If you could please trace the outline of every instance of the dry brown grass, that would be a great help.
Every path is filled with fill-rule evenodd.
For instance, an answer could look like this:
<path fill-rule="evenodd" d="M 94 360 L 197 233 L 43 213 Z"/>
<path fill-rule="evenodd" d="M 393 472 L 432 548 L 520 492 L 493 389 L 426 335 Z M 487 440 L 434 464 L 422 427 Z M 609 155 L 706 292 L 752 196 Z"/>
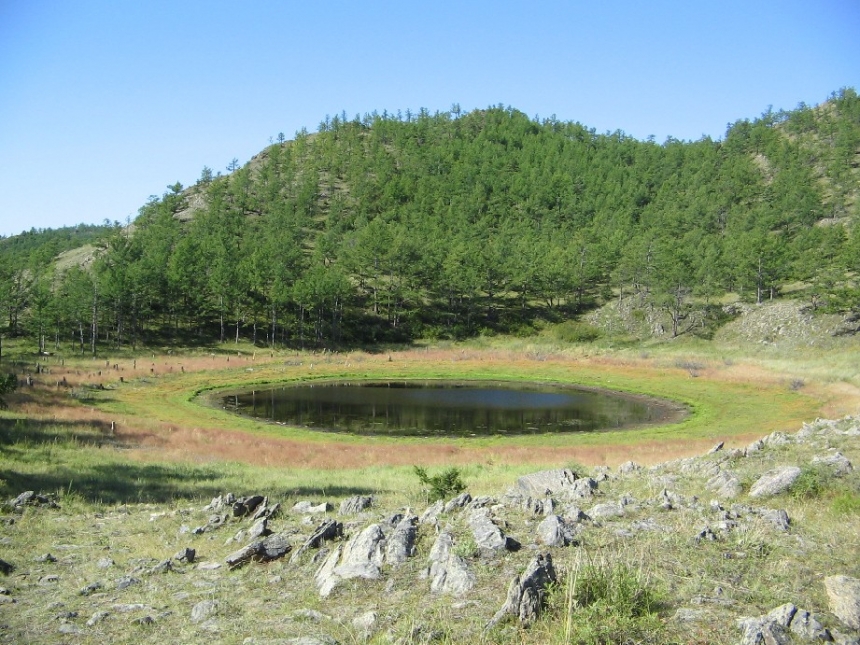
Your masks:
<path fill-rule="evenodd" d="M 137 460 L 162 459 L 193 462 L 232 461 L 277 468 L 298 467 L 326 470 L 388 465 L 392 466 L 491 463 L 503 465 L 562 465 L 573 462 L 614 466 L 630 459 L 647 465 L 701 453 L 713 445 L 715 438 L 661 438 L 628 445 L 610 441 L 584 445 L 470 445 L 461 441 L 397 442 L 375 440 L 345 441 L 329 436 L 297 439 L 251 434 L 213 417 L 166 419 L 171 394 L 202 385 L 244 378 L 248 374 L 276 379 L 332 375 L 364 369 L 377 375 L 457 370 L 465 378 L 500 373 L 550 380 L 564 378 L 575 372 L 589 374 L 596 384 L 612 388 L 615 383 L 633 381 L 648 373 L 686 379 L 692 377 L 665 358 L 624 355 L 587 355 L 503 349 L 435 348 L 378 354 L 355 352 L 340 354 L 277 354 L 270 352 L 192 355 L 148 355 L 132 359 L 70 359 L 61 365 L 59 360 L 47 361 L 49 373 L 36 375 L 37 385 L 10 396 L 10 404 L 30 418 L 72 423 L 90 423 L 104 429 L 116 423 L 115 441 L 130 449 L 127 454 Z M 696 378 L 706 381 L 778 388 L 785 378 L 757 364 L 703 361 Z M 860 398 L 857 389 L 844 383 L 815 384 L 814 396 L 826 402 L 828 412 L 849 395 Z M 118 401 L 113 411 L 99 401 L 75 400 L 69 394 L 93 386 L 109 388 L 104 397 Z M 757 431 L 722 438 L 732 447 L 744 445 L 763 433 Z M 153 390 L 158 393 L 148 409 L 135 406 L 142 396 L 152 399 Z"/>

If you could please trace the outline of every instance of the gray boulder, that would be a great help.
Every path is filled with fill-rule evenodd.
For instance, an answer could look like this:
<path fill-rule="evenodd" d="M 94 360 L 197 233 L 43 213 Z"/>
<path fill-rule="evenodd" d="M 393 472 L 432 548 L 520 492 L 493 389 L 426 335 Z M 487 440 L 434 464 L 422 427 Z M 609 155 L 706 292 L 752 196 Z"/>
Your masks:
<path fill-rule="evenodd" d="M 755 498 L 773 496 L 788 490 L 801 474 L 801 469 L 795 466 L 791 466 L 770 471 L 761 476 L 752 486 L 749 493 L 750 496 Z"/>
<path fill-rule="evenodd" d="M 493 552 L 503 551 L 507 546 L 508 542 L 506 537 L 502 530 L 494 523 L 488 509 L 482 508 L 474 511 L 470 514 L 467 520 L 468 525 L 472 532 L 477 545 L 482 551 Z"/>
<path fill-rule="evenodd" d="M 742 631 L 742 636 L 739 645 L 790 645 L 791 639 L 787 629 L 772 618 L 768 616 L 764 616 L 756 618 L 743 618 L 738 620 L 737 625 Z"/>
<path fill-rule="evenodd" d="M 357 514 L 371 507 L 374 499 L 370 496 L 357 495 L 347 499 L 342 502 L 339 509 L 339 514 L 344 515 L 352 515 Z"/>
<path fill-rule="evenodd" d="M 817 455 L 812 459 L 812 463 L 818 465 L 823 466 L 829 469 L 834 476 L 842 476 L 850 473 L 853 469 L 852 463 L 843 455 L 838 450 L 833 453 L 826 455 Z"/>
<path fill-rule="evenodd" d="M 564 519 L 557 515 L 549 515 L 537 526 L 538 541 L 543 544 L 550 547 L 564 547 L 575 543 L 575 531 Z"/>
<path fill-rule="evenodd" d="M 195 623 L 199 623 L 205 620 L 217 612 L 218 602 L 214 600 L 204 600 L 194 605 L 191 611 L 191 621 Z"/>
<path fill-rule="evenodd" d="M 520 477 L 517 481 L 517 489 L 523 494 L 534 497 L 543 497 L 559 493 L 573 486 L 578 477 L 575 473 L 569 469 L 557 469 L 538 472 Z"/>
<path fill-rule="evenodd" d="M 828 595 L 831 612 L 848 627 L 855 630 L 860 630 L 860 580 L 842 575 L 838 575 L 825 578 L 824 583 Z"/>
<path fill-rule="evenodd" d="M 624 516 L 624 508 L 622 504 L 615 502 L 617 503 L 602 503 L 594 506 L 586 512 L 586 515 L 593 520 L 606 519 Z"/>
<path fill-rule="evenodd" d="M 715 492 L 720 497 L 726 499 L 731 499 L 741 494 L 742 490 L 742 486 L 740 481 L 735 475 L 728 471 L 724 470 L 721 470 L 706 483 L 706 488 Z"/>
<path fill-rule="evenodd" d="M 299 501 L 292 507 L 292 511 L 296 513 L 307 514 L 321 514 L 332 510 L 333 508 L 327 501 L 316 505 L 309 501 Z"/>

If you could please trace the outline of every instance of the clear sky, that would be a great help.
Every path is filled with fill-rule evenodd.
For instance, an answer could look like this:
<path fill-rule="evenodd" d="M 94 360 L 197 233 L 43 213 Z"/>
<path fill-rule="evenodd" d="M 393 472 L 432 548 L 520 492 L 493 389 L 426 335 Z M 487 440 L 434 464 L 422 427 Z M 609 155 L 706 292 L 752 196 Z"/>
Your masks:
<path fill-rule="evenodd" d="M 382 2 L 238 0 L 0 0 L 0 236 L 37 228 L 131 219 L 151 194 L 161 195 L 171 183 L 193 184 L 204 165 L 223 172 L 233 157 L 244 163 L 281 131 L 290 139 L 302 126 L 313 132 L 327 114 L 427 109 L 445 111 L 458 102 L 465 111 L 501 103 L 533 115 L 579 122 L 600 132 L 620 130 L 641 139 L 723 137 L 728 122 L 758 116 L 770 106 L 792 110 L 800 102 L 817 105 L 842 86 L 860 89 L 860 2 L 856 0 L 784 0 L 778 3 L 753 0 L 480 1 Z"/>

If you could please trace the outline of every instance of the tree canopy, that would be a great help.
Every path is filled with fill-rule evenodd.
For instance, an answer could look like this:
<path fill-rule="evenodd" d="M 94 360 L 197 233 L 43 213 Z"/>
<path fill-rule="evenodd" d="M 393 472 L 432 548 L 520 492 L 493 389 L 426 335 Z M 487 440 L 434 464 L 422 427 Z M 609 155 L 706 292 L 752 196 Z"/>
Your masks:
<path fill-rule="evenodd" d="M 631 299 L 669 314 L 674 336 L 689 328 L 695 311 L 731 291 L 754 303 L 778 296 L 785 284 L 801 282 L 813 308 L 860 308 L 857 296 L 860 140 L 860 100 L 853 89 L 843 89 L 819 107 L 804 106 L 730 124 L 722 140 L 641 142 L 620 131 L 599 133 L 579 123 L 533 118 L 504 105 L 465 113 L 455 106 L 451 111 L 326 117 L 313 135 L 301 130 L 291 142 L 280 136 L 243 167 L 233 158 L 225 176 L 204 167 L 200 181 L 186 189 L 177 183 L 145 204 L 131 227 L 105 226 L 93 237 L 101 249 L 90 267 L 60 270 L 51 260 L 64 248 L 60 242 L 35 245 L 25 254 L 16 238 L 0 241 L 0 284 L 5 332 L 74 343 L 82 351 L 95 351 L 98 343 L 134 346 L 149 339 L 219 341 L 247 339 L 260 344 L 319 345 L 405 341 L 419 337 L 459 338 L 488 331 L 517 332 L 543 319 L 562 321 L 610 299 Z"/>

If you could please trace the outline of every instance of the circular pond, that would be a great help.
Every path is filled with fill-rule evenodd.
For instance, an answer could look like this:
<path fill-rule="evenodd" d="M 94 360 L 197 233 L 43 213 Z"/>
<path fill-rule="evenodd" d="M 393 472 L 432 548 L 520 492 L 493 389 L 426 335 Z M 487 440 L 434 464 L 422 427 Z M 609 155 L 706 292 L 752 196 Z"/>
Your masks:
<path fill-rule="evenodd" d="M 473 381 L 335 381 L 331 382 L 272 387 L 223 395 L 221 402 L 226 409 L 259 419 L 321 431 L 362 435 L 460 437 L 603 431 L 672 421 L 682 414 L 677 406 L 664 401 L 613 392 L 558 385 Z"/>

